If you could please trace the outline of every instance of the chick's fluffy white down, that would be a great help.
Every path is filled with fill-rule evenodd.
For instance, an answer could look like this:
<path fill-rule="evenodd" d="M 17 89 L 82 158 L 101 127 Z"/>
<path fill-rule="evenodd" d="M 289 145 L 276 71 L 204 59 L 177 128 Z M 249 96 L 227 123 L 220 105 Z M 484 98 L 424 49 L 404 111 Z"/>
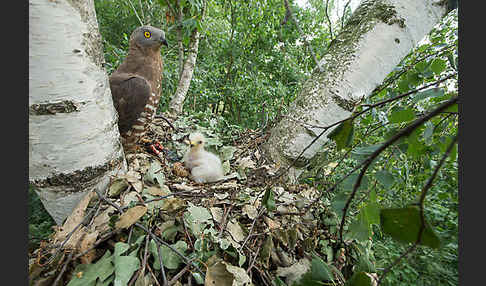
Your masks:
<path fill-rule="evenodd" d="M 216 155 L 211 153 L 204 150 L 204 146 L 205 140 L 203 135 L 199 133 L 194 133 L 189 136 L 190 141 L 192 142 L 191 148 L 188 150 L 183 159 L 185 166 L 191 170 L 192 179 L 196 182 L 200 183 L 213 182 L 219 180 L 223 178 L 223 171 L 220 159 Z"/>
<path fill-rule="evenodd" d="M 211 153 L 204 150 L 198 150 L 194 152 L 189 151 L 184 161 L 186 166 L 191 170 L 191 174 L 194 181 L 199 183 L 212 182 L 219 180 L 223 177 L 223 172 L 220 159 L 215 155 Z"/>

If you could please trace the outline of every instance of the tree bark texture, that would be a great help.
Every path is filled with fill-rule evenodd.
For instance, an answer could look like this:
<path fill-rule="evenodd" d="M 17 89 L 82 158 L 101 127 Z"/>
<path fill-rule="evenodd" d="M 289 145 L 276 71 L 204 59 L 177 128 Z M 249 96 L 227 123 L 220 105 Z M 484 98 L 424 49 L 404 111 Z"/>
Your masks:
<path fill-rule="evenodd" d="M 176 91 L 171 100 L 169 106 L 169 112 L 175 115 L 180 114 L 183 108 L 183 104 L 188 91 L 195 67 L 198 52 L 198 48 L 199 38 L 200 34 L 196 27 L 191 34 L 191 38 L 188 51 L 186 61 L 185 59 L 183 70 Z"/>
<path fill-rule="evenodd" d="M 29 0 L 29 183 L 34 186 L 44 205 L 57 224 L 61 224 L 81 199 L 94 188 L 105 190 L 109 183 L 110 176 L 118 172 L 122 173 L 127 170 L 117 124 L 117 115 L 113 105 L 107 74 L 102 65 L 104 61 L 103 52 L 93 0 L 84 1 L 80 0 Z"/>
<path fill-rule="evenodd" d="M 331 44 L 327 52 L 320 61 L 323 72 L 316 68 L 309 79 L 305 82 L 296 100 L 291 104 L 288 114 L 271 130 L 271 134 L 264 147 L 269 158 L 283 166 L 288 166 L 323 130 L 315 126 L 325 127 L 348 117 L 359 100 L 370 95 L 371 93 L 423 37 L 427 35 L 446 13 L 446 1 L 418 0 L 373 0 L 362 2 L 349 19 L 344 28 Z M 305 166 L 321 148 L 324 143 L 328 140 L 326 136 L 334 128 L 331 128 L 303 153 L 289 175 L 292 180 L 300 175 L 299 168 Z"/>

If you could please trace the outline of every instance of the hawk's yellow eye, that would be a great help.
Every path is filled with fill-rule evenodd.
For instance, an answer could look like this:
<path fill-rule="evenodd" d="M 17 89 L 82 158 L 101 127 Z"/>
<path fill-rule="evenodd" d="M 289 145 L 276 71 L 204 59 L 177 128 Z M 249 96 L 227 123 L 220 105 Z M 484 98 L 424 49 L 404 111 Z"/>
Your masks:
<path fill-rule="evenodd" d="M 151 33 L 147 31 L 145 33 L 144 31 L 144 35 L 146 38 L 150 38 L 151 37 Z"/>

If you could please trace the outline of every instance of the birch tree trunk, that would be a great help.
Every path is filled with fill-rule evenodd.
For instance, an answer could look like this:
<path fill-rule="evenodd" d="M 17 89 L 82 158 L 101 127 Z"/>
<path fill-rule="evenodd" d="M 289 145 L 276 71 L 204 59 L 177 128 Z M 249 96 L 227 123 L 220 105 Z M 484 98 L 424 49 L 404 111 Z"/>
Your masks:
<path fill-rule="evenodd" d="M 172 98 L 169 104 L 169 112 L 175 115 L 180 114 L 182 111 L 184 101 L 188 91 L 193 74 L 196 62 L 198 52 L 198 48 L 199 38 L 200 34 L 196 27 L 191 34 L 191 38 L 187 55 L 180 78 L 178 86 L 175 93 Z"/>
<path fill-rule="evenodd" d="M 341 32 L 331 44 L 327 53 L 320 61 L 323 73 L 316 68 L 310 78 L 305 82 L 300 93 L 289 109 L 289 113 L 272 129 L 269 139 L 264 146 L 267 156 L 282 166 L 288 166 L 323 130 L 315 126 L 328 126 L 349 116 L 358 101 L 371 93 L 424 36 L 430 32 L 446 13 L 446 1 L 418 0 L 368 0 L 361 3 L 350 18 Z M 304 152 L 289 173 L 289 179 L 296 179 L 301 173 L 299 168 L 305 166 L 327 140 L 326 135 L 334 129 L 331 128 Z"/>
<path fill-rule="evenodd" d="M 117 126 L 118 117 L 113 105 L 107 74 L 102 65 L 104 58 L 93 1 L 71 0 L 29 0 L 29 181 L 36 189 L 45 207 L 57 224 L 61 224 L 81 199 L 94 188 L 105 190 L 109 183 L 110 175 L 127 170 Z"/>

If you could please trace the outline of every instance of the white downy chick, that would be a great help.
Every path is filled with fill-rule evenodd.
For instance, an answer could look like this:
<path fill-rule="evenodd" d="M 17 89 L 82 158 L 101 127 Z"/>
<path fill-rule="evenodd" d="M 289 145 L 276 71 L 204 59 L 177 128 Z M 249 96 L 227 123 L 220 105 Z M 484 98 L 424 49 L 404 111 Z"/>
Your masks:
<path fill-rule="evenodd" d="M 204 136 L 200 133 L 193 133 L 189 135 L 190 148 L 184 156 L 183 161 L 185 165 L 191 172 L 192 178 L 195 182 L 200 183 L 213 182 L 219 180 L 223 178 L 223 171 L 221 162 L 218 156 L 205 150 L 204 149 L 205 140 Z"/>

